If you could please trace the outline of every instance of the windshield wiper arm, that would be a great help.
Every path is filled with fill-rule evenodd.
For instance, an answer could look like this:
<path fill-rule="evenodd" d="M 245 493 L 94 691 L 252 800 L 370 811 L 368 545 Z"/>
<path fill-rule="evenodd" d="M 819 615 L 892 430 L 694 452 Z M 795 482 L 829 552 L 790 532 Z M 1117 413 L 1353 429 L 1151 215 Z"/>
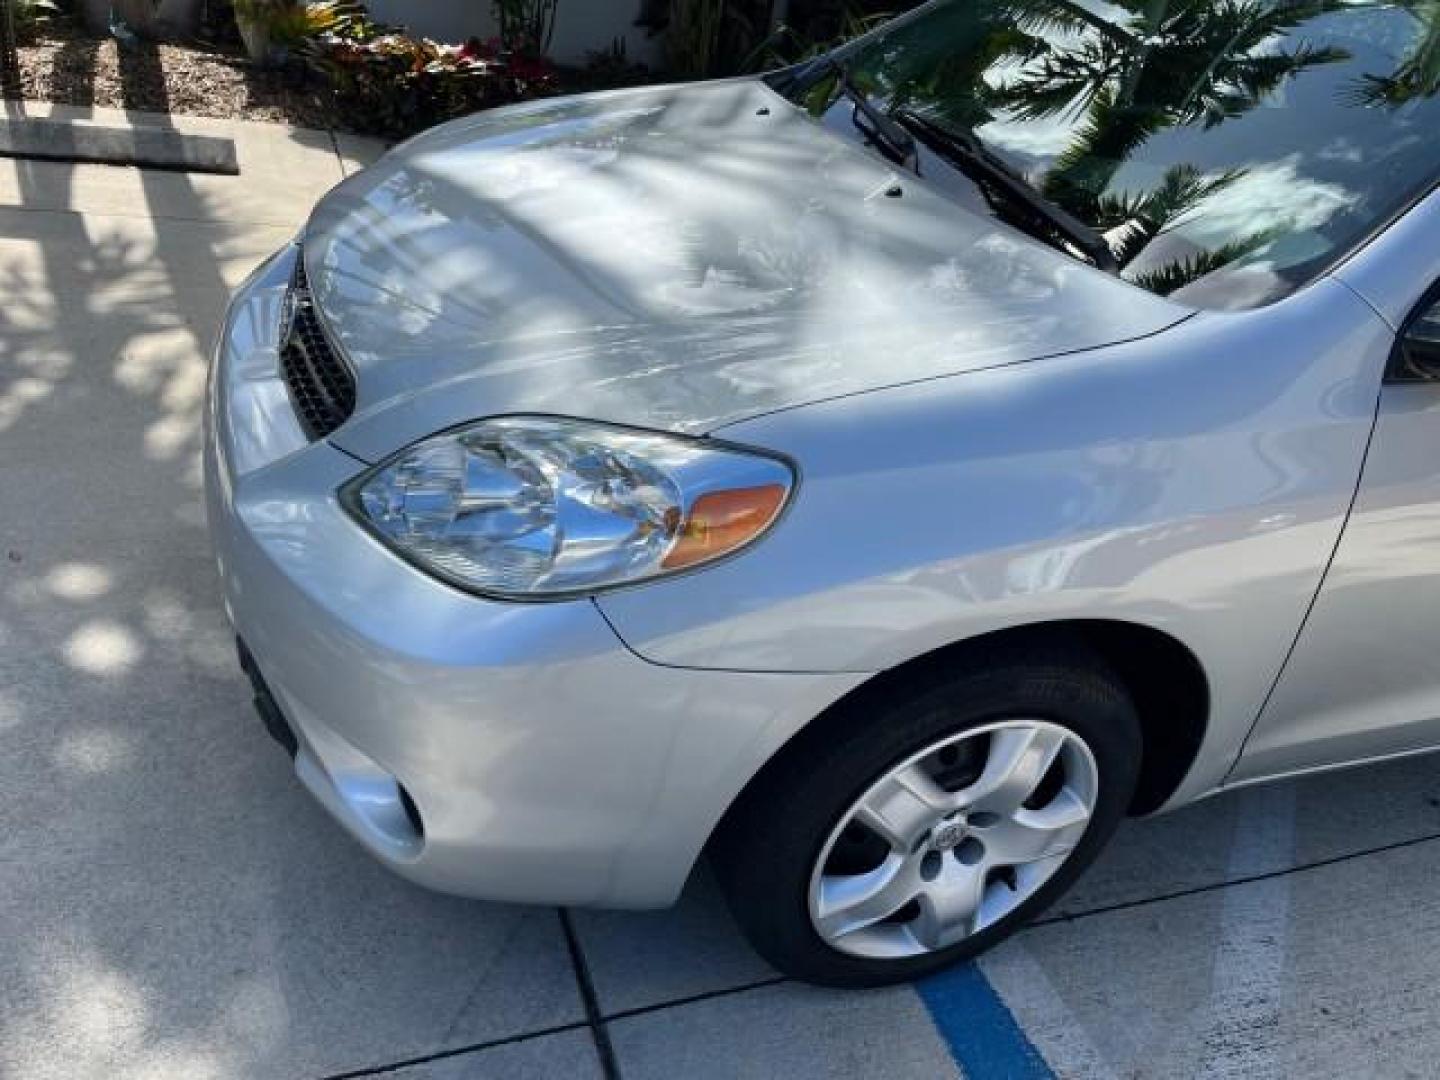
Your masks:
<path fill-rule="evenodd" d="M 853 115 L 855 124 L 870 142 L 878 146 L 901 167 L 918 172 L 918 155 L 914 138 L 905 127 L 875 105 L 864 91 L 854 82 L 848 66 L 841 61 L 826 57 L 824 64 L 835 76 L 839 89 L 853 104 L 855 111 Z M 867 123 L 861 123 L 861 115 Z"/>
<path fill-rule="evenodd" d="M 1109 273 L 1118 273 L 1120 267 L 1113 251 L 1103 236 L 1080 220 L 1048 200 L 1001 162 L 972 135 L 939 123 L 913 110 L 900 108 L 887 116 L 896 125 L 916 133 L 922 141 L 981 184 L 1000 189 L 1005 196 L 1042 221 L 1091 260 L 1100 269 Z"/>

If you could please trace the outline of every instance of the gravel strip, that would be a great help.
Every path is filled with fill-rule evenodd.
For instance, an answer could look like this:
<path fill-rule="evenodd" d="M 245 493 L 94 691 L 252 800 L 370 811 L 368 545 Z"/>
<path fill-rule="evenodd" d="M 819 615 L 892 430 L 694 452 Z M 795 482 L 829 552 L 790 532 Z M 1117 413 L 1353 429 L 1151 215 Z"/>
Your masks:
<path fill-rule="evenodd" d="M 239 55 L 196 48 L 145 43 L 121 50 L 115 40 L 91 38 L 78 28 L 57 21 L 45 27 L 36 41 L 19 45 L 23 98 L 67 105 L 109 107 L 228 119 L 272 121 L 317 128 L 333 127 L 331 115 L 315 92 L 294 75 L 255 68 Z"/>

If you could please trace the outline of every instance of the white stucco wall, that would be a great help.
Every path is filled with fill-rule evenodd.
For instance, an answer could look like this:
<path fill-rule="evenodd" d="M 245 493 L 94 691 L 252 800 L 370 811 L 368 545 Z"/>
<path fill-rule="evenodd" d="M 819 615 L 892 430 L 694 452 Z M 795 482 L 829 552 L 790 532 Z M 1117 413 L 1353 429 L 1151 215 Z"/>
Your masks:
<path fill-rule="evenodd" d="M 654 62 L 658 56 L 660 44 L 632 25 L 640 7 L 640 0 L 559 0 L 552 54 L 561 62 L 582 63 L 588 52 L 607 48 L 616 37 L 626 38 L 628 56 L 640 62 Z M 472 35 L 487 37 L 496 33 L 489 0 L 367 0 L 367 6 L 375 18 L 387 22 L 402 24 L 417 33 L 443 40 L 458 41 Z"/>

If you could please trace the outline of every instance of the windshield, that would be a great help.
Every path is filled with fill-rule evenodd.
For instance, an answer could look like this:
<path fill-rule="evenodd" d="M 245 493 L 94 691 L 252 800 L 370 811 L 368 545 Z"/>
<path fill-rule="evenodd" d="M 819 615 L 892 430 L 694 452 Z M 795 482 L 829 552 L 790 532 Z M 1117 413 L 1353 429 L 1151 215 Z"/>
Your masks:
<path fill-rule="evenodd" d="M 1124 278 L 1153 292 L 1202 306 L 1249 307 L 1284 296 L 1318 274 L 1433 185 L 1440 167 L 1440 0 L 1410 0 L 1400 3 L 1231 0 L 1144 0 L 1115 4 L 1084 0 L 940 0 L 841 54 L 852 83 L 886 111 L 907 112 L 955 132 L 970 135 L 1049 202 L 1102 235 Z M 845 105 L 824 68 L 795 91 L 798 100 L 818 116 Z M 1004 217 L 1002 201 L 987 190 L 987 201 Z"/>

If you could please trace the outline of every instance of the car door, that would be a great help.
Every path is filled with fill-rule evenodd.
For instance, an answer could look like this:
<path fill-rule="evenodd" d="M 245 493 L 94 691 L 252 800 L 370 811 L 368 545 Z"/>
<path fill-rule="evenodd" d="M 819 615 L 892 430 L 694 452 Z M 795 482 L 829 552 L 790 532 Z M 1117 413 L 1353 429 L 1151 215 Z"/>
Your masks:
<path fill-rule="evenodd" d="M 1398 330 L 1379 395 L 1376 423 L 1351 513 L 1322 586 L 1292 652 L 1230 778 L 1232 782 L 1440 747 L 1440 268 L 1435 251 L 1440 248 L 1440 208 L 1434 195 L 1379 244 L 1338 275 Z"/>

